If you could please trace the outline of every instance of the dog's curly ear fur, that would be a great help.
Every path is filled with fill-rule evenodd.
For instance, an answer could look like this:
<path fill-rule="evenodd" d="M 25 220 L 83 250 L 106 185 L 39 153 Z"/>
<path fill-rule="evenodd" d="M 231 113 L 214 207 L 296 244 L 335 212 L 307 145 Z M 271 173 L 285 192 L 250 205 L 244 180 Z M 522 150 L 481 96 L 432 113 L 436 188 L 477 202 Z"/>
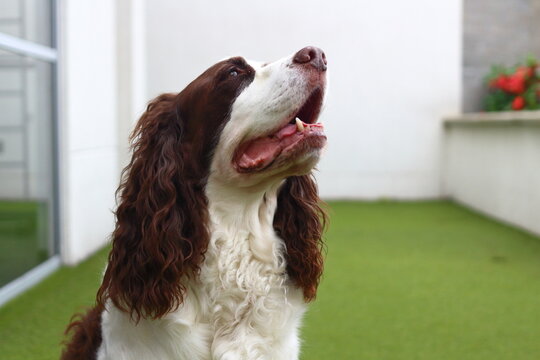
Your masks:
<path fill-rule="evenodd" d="M 312 174 L 288 177 L 278 193 L 278 202 L 273 224 L 276 232 L 284 241 L 286 245 L 287 272 L 296 285 L 302 289 L 306 301 L 314 300 L 323 269 L 323 249 L 324 245 L 322 237 L 327 221 L 327 216 L 321 205 L 316 184 Z"/>
<path fill-rule="evenodd" d="M 134 319 L 147 318 L 158 318 L 175 309 L 182 303 L 185 289 L 181 279 L 194 275 L 198 270 L 208 243 L 209 233 L 206 227 L 208 215 L 203 180 L 197 177 L 197 165 L 190 156 L 184 133 L 185 125 L 179 115 L 177 96 L 172 94 L 164 94 L 152 101 L 136 126 L 131 136 L 133 155 L 129 164 L 122 173 L 122 181 L 117 193 L 119 203 L 116 213 L 116 226 L 112 236 L 112 248 L 103 281 L 97 295 L 98 304 L 104 306 L 108 298 L 116 307 L 130 314 Z"/>

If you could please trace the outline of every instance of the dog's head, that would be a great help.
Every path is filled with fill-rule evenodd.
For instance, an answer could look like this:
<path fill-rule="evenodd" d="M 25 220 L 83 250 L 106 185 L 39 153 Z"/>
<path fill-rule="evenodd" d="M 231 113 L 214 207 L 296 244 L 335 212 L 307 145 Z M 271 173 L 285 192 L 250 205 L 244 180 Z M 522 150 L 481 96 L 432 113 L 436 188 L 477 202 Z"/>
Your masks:
<path fill-rule="evenodd" d="M 220 178 L 244 185 L 272 177 L 284 177 L 292 175 L 302 175 L 308 173 L 317 162 L 320 152 L 326 141 L 322 126 L 317 122 L 324 98 L 326 82 L 326 56 L 320 49 L 308 47 L 301 50 L 293 56 L 274 62 L 265 64 L 250 62 L 240 59 L 225 60 L 230 82 L 239 77 L 241 82 L 238 95 L 231 104 L 230 117 L 223 128 L 215 153 L 212 165 L 212 172 L 218 174 Z"/>
<path fill-rule="evenodd" d="M 327 64 L 325 54 L 318 48 L 306 47 L 293 55 L 271 63 L 253 62 L 240 57 L 234 57 L 219 62 L 208 69 L 177 95 L 172 96 L 170 106 L 177 110 L 178 120 L 184 123 L 184 146 L 188 144 L 200 167 L 198 173 L 211 172 L 217 179 L 241 186 L 251 185 L 269 178 L 306 174 L 313 168 L 326 141 L 322 125 L 317 123 L 325 93 Z"/>
<path fill-rule="evenodd" d="M 285 181 L 278 196 L 278 206 L 273 227 L 286 243 L 288 273 L 310 301 L 314 296 L 322 268 L 319 242 L 323 225 L 316 187 L 310 172 L 317 162 L 326 141 L 322 125 L 317 123 L 325 95 L 327 61 L 322 49 L 307 47 L 286 58 L 270 63 L 253 62 L 240 57 L 233 57 L 219 62 L 205 71 L 178 94 L 164 94 L 153 100 L 139 121 L 132 135 L 133 157 L 124 171 L 122 184 L 119 189 L 120 201 L 116 214 L 117 221 L 109 263 L 98 298 L 101 303 L 110 298 L 116 306 L 137 316 L 160 317 L 180 303 L 185 289 L 180 279 L 195 275 L 203 258 L 209 238 L 206 187 L 209 179 L 234 187 L 263 187 L 269 183 Z"/>

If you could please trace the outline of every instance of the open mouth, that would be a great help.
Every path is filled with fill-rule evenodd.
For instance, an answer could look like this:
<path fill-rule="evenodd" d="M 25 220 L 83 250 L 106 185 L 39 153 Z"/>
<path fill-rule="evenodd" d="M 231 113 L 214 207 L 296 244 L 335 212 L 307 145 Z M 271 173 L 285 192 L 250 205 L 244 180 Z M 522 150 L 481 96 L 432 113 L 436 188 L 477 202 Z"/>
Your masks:
<path fill-rule="evenodd" d="M 320 88 L 316 88 L 311 94 L 306 101 L 302 106 L 290 120 L 289 124 L 296 124 L 298 119 L 305 124 L 316 124 L 321 108 L 323 96 L 323 92 Z"/>
<path fill-rule="evenodd" d="M 301 153 L 303 150 L 318 149 L 322 148 L 326 142 L 323 125 L 317 122 L 321 109 L 323 97 L 323 90 L 316 88 L 301 107 L 286 119 L 285 125 L 283 125 L 268 135 L 251 140 L 239 146 L 233 160 L 236 169 L 240 172 L 245 173 L 263 170 L 272 164 L 276 158 L 282 155 L 291 155 L 295 153 Z"/>

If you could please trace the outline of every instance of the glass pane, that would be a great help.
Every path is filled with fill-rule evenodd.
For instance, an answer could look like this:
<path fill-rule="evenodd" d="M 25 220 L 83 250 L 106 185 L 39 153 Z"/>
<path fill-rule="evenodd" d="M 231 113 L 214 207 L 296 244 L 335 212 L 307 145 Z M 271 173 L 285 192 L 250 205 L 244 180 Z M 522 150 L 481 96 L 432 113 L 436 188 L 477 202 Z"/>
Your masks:
<path fill-rule="evenodd" d="M 52 64 L 23 56 L 0 51 L 0 287 L 12 280 L 51 256 L 55 251 L 52 222 L 54 194 L 53 169 Z"/>
<path fill-rule="evenodd" d="M 35 42 L 43 45 L 52 46 L 52 0 L 0 0 L 0 32 Z"/>

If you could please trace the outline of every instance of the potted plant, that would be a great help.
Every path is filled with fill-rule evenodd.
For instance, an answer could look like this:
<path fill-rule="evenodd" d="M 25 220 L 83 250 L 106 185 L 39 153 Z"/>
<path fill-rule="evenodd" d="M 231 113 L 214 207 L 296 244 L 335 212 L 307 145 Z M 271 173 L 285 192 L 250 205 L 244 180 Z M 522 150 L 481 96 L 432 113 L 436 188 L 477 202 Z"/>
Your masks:
<path fill-rule="evenodd" d="M 486 77 L 486 81 L 489 91 L 485 99 L 485 111 L 530 110 L 535 110 L 540 109 L 540 77 L 538 73 L 538 63 L 535 58 L 531 56 L 523 63 L 518 64 L 512 67 L 507 67 L 499 65 L 493 65 L 490 72 Z"/>

